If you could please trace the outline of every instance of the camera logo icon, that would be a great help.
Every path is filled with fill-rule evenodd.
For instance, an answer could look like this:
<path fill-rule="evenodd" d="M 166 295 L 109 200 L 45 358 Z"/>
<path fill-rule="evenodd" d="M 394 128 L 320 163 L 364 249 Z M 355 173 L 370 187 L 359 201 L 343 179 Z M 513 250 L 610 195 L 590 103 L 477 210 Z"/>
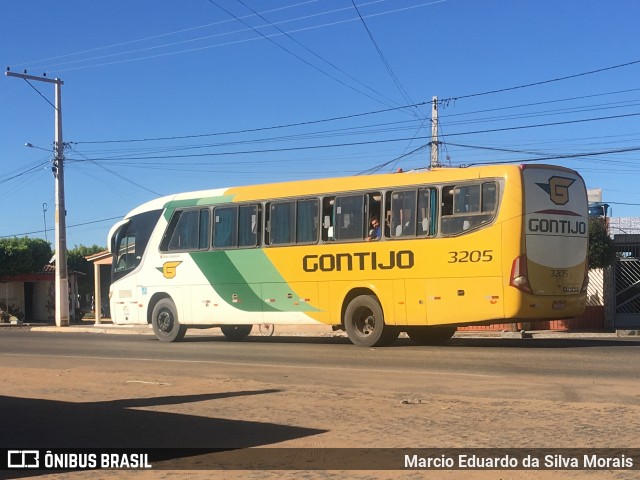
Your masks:
<path fill-rule="evenodd" d="M 39 468 L 39 460 L 40 452 L 37 450 L 8 450 L 8 456 L 7 460 L 8 464 L 8 468 Z"/>

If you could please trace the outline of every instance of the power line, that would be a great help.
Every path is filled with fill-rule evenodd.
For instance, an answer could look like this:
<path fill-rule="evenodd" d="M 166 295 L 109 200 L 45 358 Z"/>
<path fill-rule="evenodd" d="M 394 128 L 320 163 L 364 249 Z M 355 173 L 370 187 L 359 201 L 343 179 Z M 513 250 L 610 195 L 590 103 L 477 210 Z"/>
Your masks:
<path fill-rule="evenodd" d="M 499 132 L 543 127 L 564 125 L 613 119 L 639 116 L 640 112 L 635 113 L 625 114 L 611 116 L 597 117 L 591 118 L 565 121 L 521 126 L 499 128 L 473 131 L 469 132 L 463 132 L 448 134 L 449 137 L 454 136 Z"/>
<path fill-rule="evenodd" d="M 194 154 L 174 155 L 152 156 L 136 156 L 111 158 L 91 159 L 92 161 L 99 160 L 105 161 L 110 160 L 119 160 L 128 159 L 133 160 L 156 159 L 169 159 L 224 156 L 229 155 L 252 154 L 308 150 L 345 147 L 389 143 L 413 140 L 423 140 L 431 137 L 426 136 L 416 136 L 409 138 L 406 137 L 402 138 L 331 144 L 290 147 L 267 149 L 262 149 L 239 151 L 217 152 Z M 453 133 L 448 134 L 448 137 L 508 131 L 564 125 L 607 120 L 640 116 L 640 112 L 634 113 L 574 120 L 508 127 Z"/>
<path fill-rule="evenodd" d="M 137 187 L 155 195 L 161 198 L 162 194 L 148 188 L 110 169 L 100 164 L 95 161 L 90 159 L 83 154 L 72 148 L 74 152 L 79 154 L 87 160 L 106 171 L 119 178 Z"/>
<path fill-rule="evenodd" d="M 458 100 L 481 96 L 489 95 L 499 93 L 525 88 L 547 84 L 575 78 L 620 68 L 627 67 L 633 65 L 640 64 L 640 60 L 635 60 L 629 62 L 580 73 L 531 83 L 482 92 L 439 100 L 440 104 L 446 104 L 449 102 L 454 102 Z"/>
<path fill-rule="evenodd" d="M 79 141 L 75 144 L 95 144 L 128 143 L 177 140 L 249 133 L 279 129 L 298 127 L 351 119 L 365 116 L 381 114 L 411 108 L 427 105 L 431 101 L 423 101 L 402 106 L 359 113 L 314 120 L 298 122 L 246 129 L 198 134 L 176 136 L 154 137 L 123 139 Z M 442 117 L 447 118 L 454 116 L 466 115 L 532 106 L 568 101 L 586 98 L 632 92 L 640 89 L 629 89 L 618 91 L 601 93 L 579 97 L 572 97 L 561 99 L 508 106 L 476 111 L 442 115 Z"/>
<path fill-rule="evenodd" d="M 294 151 L 344 147 L 352 146 L 388 143 L 412 140 L 412 138 L 400 138 L 398 139 L 375 140 L 356 142 L 332 144 L 291 147 L 269 149 L 238 151 L 218 152 L 195 154 L 175 155 L 153 156 L 121 157 L 114 158 L 117 160 L 130 159 L 130 160 L 145 159 L 172 159 L 183 158 L 204 157 L 234 155 L 247 154 L 268 153 Z M 103 158 L 99 159 L 90 159 L 90 161 L 103 160 L 110 160 L 110 158 Z M 413 139 L 423 139 L 427 137 L 415 137 Z"/>
<path fill-rule="evenodd" d="M 614 110 L 627 109 L 630 107 L 635 107 L 640 105 L 640 99 L 634 99 L 634 100 L 623 102 L 610 103 L 595 105 L 589 105 L 567 108 L 528 112 L 517 114 L 489 117 L 450 122 L 447 123 L 448 126 L 467 125 L 479 123 L 502 122 L 513 120 L 519 120 L 532 118 L 545 117 L 564 115 L 571 113 L 585 113 L 594 111 L 601 112 L 608 110 Z"/>
<path fill-rule="evenodd" d="M 402 159 L 412 156 L 421 151 L 427 148 L 430 145 L 427 143 L 409 152 L 403 154 L 390 160 L 370 168 L 360 172 L 355 175 L 371 174 L 376 172 L 389 165 Z"/>
<path fill-rule="evenodd" d="M 72 225 L 67 225 L 67 228 L 72 228 L 84 226 L 92 224 L 100 223 L 108 221 L 118 220 L 123 218 L 123 215 L 119 216 L 90 221 L 85 222 Z M 4 235 L 0 236 L 0 238 L 8 238 L 24 236 L 29 235 L 42 233 L 49 232 L 55 230 L 52 228 L 50 229 L 33 231 L 29 232 L 12 234 L 13 235 Z"/>
<path fill-rule="evenodd" d="M 153 55 L 110 62 L 61 69 L 55 70 L 59 72 L 75 70 L 127 63 L 173 55 L 195 52 L 215 48 L 246 43 L 261 39 L 256 37 L 250 39 L 246 39 L 218 44 Z M 444 2 L 445 0 L 437 0 L 420 4 L 368 15 L 364 18 L 374 17 L 396 13 Z M 356 18 L 342 20 L 288 31 L 289 34 L 312 30 L 332 26 L 359 20 Z M 153 48 L 158 48 L 188 42 L 184 41 L 158 47 L 152 47 L 140 50 L 149 50 Z M 135 51 L 108 55 L 105 57 L 135 53 Z M 87 59 L 65 63 L 76 63 L 89 61 L 97 59 Z M 48 65 L 40 68 L 48 69 L 58 65 Z M 271 37 L 281 36 L 281 34 L 267 35 Z M 200 38 L 188 41 L 202 40 L 204 38 Z M 234 34 L 239 32 L 230 32 Z"/>
<path fill-rule="evenodd" d="M 412 125 L 406 126 L 404 124 L 417 122 L 418 119 L 395 122 L 391 122 L 372 124 L 361 126 L 336 129 L 323 130 L 306 133 L 257 138 L 242 140 L 236 140 L 216 143 L 196 144 L 178 145 L 158 148 L 126 149 L 97 150 L 92 152 L 93 154 L 122 152 L 134 155 L 145 153 L 160 153 L 193 150 L 201 150 L 207 148 L 212 148 L 226 146 L 234 146 L 252 144 L 257 144 L 289 142 L 298 142 L 302 140 L 306 140 L 352 136 L 358 136 L 403 131 L 412 129 Z M 417 127 L 416 136 L 427 120 L 428 119 L 424 119 Z"/>
<path fill-rule="evenodd" d="M 50 160 L 49 160 L 39 163 L 11 176 L 0 179 L 0 184 L 3 184 L 20 177 L 35 172 L 44 166 L 50 163 Z"/>
<path fill-rule="evenodd" d="M 75 55 L 82 55 L 94 52 L 132 44 L 183 33 L 231 22 L 232 19 L 220 21 L 183 29 L 133 40 L 122 42 L 71 53 L 47 58 L 14 64 L 16 66 L 31 65 L 46 62 L 58 59 L 71 57 Z M 320 1 L 321 0 L 308 0 L 306 1 L 269 10 L 262 13 L 270 13 L 288 9 Z M 248 18 L 254 15 L 249 15 L 241 18 Z M 190 41 L 200 40 L 203 38 L 197 38 Z M 82 62 L 87 60 L 78 60 Z M 123 54 L 132 52 L 124 52 Z"/>
<path fill-rule="evenodd" d="M 444 143 L 447 145 L 480 150 L 484 150 L 500 152 L 513 153 L 518 153 L 534 155 L 546 157 L 550 155 L 547 153 L 537 151 L 512 149 L 493 147 L 483 146 L 469 145 L 447 142 Z"/>
<path fill-rule="evenodd" d="M 439 118 L 448 118 L 456 116 L 461 116 L 498 111 L 543 105 L 553 103 L 558 103 L 597 97 L 640 91 L 640 88 L 632 88 L 634 89 L 629 89 L 610 92 L 606 92 L 594 94 L 558 99 L 521 104 L 487 109 L 479 110 L 468 112 L 454 113 L 448 114 L 439 113 Z"/>
<path fill-rule="evenodd" d="M 587 157 L 629 152 L 640 151 L 640 146 L 634 147 L 602 151 L 570 154 L 550 156 L 533 159 L 521 159 L 509 161 L 481 162 L 472 163 L 464 165 L 465 167 L 480 165 L 521 163 L 535 161 L 539 161 L 556 160 Z"/>
<path fill-rule="evenodd" d="M 77 144 L 98 144 L 121 143 L 148 142 L 151 141 L 164 141 L 181 139 L 198 138 L 236 134 L 249 133 L 285 128 L 297 127 L 329 122 L 385 113 L 418 106 L 424 105 L 428 102 L 421 102 L 415 104 L 390 108 L 386 109 L 366 112 L 322 119 L 264 127 L 231 131 L 179 136 L 130 139 L 103 140 L 85 141 L 73 142 Z"/>
<path fill-rule="evenodd" d="M 354 0 L 351 0 L 353 6 L 365 29 L 379 56 L 387 71 L 391 77 L 396 86 L 407 103 L 413 103 L 413 102 L 395 74 L 389 63 L 386 59 L 383 53 L 375 39 L 373 35 L 360 12 Z"/>
<path fill-rule="evenodd" d="M 365 96 L 370 99 L 388 106 L 389 105 L 350 85 L 349 85 L 333 75 L 308 61 L 282 45 L 278 43 L 269 36 L 265 35 L 254 27 L 250 25 L 226 9 L 221 6 L 213 0 L 207 0 L 212 4 L 250 29 L 279 48 L 305 64 L 331 79 L 352 90 Z M 286 35 L 289 39 L 293 37 L 278 28 L 282 35 Z"/>
<path fill-rule="evenodd" d="M 634 206 L 640 206 L 640 203 L 631 203 L 621 202 L 607 201 L 606 203 L 617 205 Z"/>
<path fill-rule="evenodd" d="M 305 50 L 314 56 L 349 78 L 354 81 L 393 104 L 398 105 L 398 103 L 388 98 L 384 95 L 346 72 L 325 58 L 309 48 L 289 34 L 273 23 L 261 14 L 257 12 L 241 0 L 235 0 L 263 20 L 270 26 L 274 28 Z"/>

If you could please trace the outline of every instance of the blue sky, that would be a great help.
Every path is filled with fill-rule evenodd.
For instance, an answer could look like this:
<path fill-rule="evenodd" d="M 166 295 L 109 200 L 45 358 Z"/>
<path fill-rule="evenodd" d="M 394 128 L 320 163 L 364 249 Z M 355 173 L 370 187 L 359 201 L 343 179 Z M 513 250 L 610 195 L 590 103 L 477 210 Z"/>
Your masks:
<path fill-rule="evenodd" d="M 441 162 L 454 167 L 467 164 L 589 154 L 546 161 L 578 169 L 590 188 L 602 188 L 604 201 L 612 204 L 614 216 L 640 216 L 640 193 L 637 187 L 640 170 L 640 62 L 638 28 L 640 2 L 633 0 L 356 0 L 357 12 L 351 0 L 153 0 L 91 2 L 84 0 L 27 0 L 1 2 L 0 61 L 14 71 L 62 78 L 63 141 L 69 142 L 65 162 L 68 246 L 105 244 L 109 227 L 135 206 L 161 195 L 190 190 L 278 181 L 425 167 L 429 161 L 430 107 L 431 96 L 449 100 L 440 106 Z M 50 163 L 54 131 L 54 109 L 36 90 L 53 103 L 53 85 L 2 76 L 0 80 L 0 212 L 0 237 L 17 235 L 42 238 L 53 228 L 54 184 Z M 45 237 L 54 242 L 52 230 Z"/>

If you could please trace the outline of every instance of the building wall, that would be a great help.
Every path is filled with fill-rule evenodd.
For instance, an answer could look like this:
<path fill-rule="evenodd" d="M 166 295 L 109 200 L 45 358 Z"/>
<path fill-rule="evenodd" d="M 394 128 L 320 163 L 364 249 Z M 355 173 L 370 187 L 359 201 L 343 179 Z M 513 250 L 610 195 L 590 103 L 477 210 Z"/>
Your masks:
<path fill-rule="evenodd" d="M 24 286 L 23 282 L 8 282 L 0 284 L 0 302 L 9 305 L 15 305 L 19 307 L 22 312 L 24 312 Z"/>
<path fill-rule="evenodd" d="M 611 235 L 640 234 L 640 217 L 612 217 L 608 219 L 609 231 Z"/>

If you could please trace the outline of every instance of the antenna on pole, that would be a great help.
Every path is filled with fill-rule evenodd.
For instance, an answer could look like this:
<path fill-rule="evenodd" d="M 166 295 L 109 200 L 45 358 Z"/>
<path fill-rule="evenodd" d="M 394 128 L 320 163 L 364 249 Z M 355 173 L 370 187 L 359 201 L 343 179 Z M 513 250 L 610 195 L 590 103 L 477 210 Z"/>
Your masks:
<path fill-rule="evenodd" d="M 56 327 L 69 326 L 69 287 L 67 267 L 66 222 L 66 214 L 64 188 L 64 146 L 62 134 L 61 87 L 65 82 L 57 78 L 51 79 L 45 76 L 40 77 L 28 75 L 25 70 L 23 74 L 11 72 L 8 66 L 5 75 L 21 78 L 25 80 L 37 81 L 55 84 L 55 132 L 53 173 L 55 178 L 56 201 L 55 206 L 55 287 L 56 291 L 55 312 Z"/>

